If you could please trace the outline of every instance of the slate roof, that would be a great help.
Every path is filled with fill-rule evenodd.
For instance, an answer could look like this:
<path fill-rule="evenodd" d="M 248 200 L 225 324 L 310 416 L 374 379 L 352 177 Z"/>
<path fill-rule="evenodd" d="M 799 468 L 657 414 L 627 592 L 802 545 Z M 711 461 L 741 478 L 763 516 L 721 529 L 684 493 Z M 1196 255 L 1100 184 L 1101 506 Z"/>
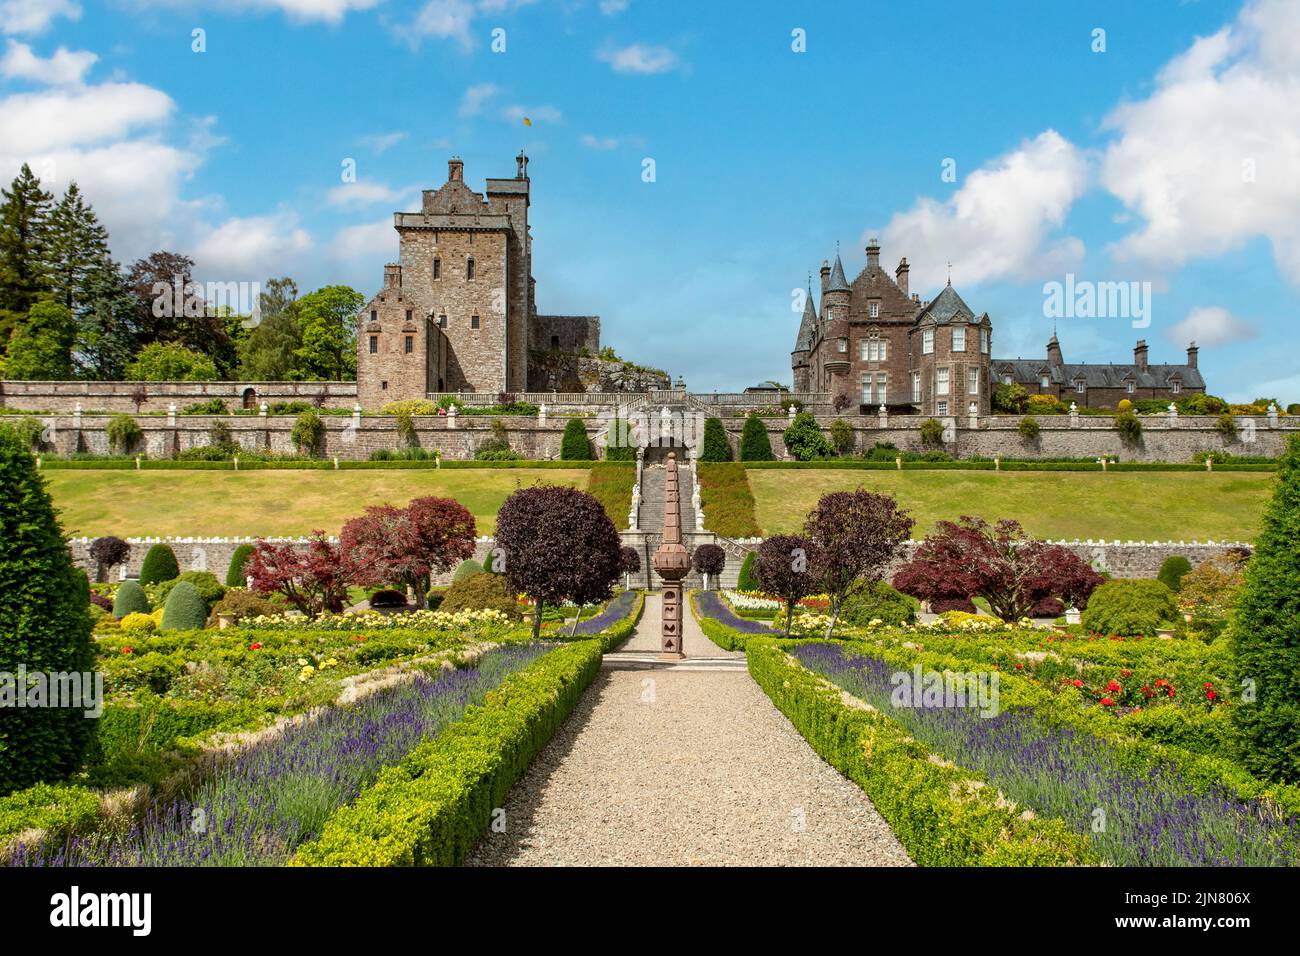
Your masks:
<path fill-rule="evenodd" d="M 840 257 L 837 253 L 826 292 L 846 292 L 850 291 L 850 287 L 846 279 Z"/>
<path fill-rule="evenodd" d="M 975 316 L 973 312 L 952 286 L 948 285 L 932 300 L 918 311 L 915 321 L 919 322 L 928 315 L 938 324 L 945 325 L 950 323 L 959 316 L 968 322 L 975 321 Z"/>
<path fill-rule="evenodd" d="M 811 349 L 815 334 L 817 318 L 812 295 L 810 290 L 805 301 L 805 307 L 798 332 L 794 351 L 807 351 Z"/>
<path fill-rule="evenodd" d="M 1016 359 L 991 359 L 992 374 L 1000 381 L 1009 370 L 1015 382 L 1021 384 L 1038 384 L 1043 370 L 1048 370 L 1053 384 L 1072 388 L 1080 377 L 1088 388 L 1124 388 L 1129 381 L 1133 381 L 1138 389 L 1166 389 L 1172 381 L 1179 381 L 1185 388 L 1205 388 L 1205 382 L 1199 370 L 1188 365 L 1158 364 L 1142 368 L 1134 364 L 1105 364 L 1071 363 L 1053 367 L 1044 359 Z"/>

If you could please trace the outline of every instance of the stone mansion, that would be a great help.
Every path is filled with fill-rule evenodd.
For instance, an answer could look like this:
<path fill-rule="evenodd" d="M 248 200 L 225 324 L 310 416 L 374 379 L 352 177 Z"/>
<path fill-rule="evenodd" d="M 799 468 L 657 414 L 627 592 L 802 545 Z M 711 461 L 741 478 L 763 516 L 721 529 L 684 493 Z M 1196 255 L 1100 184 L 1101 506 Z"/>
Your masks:
<path fill-rule="evenodd" d="M 485 193 L 473 192 L 464 181 L 462 160 L 449 160 L 447 181 L 440 188 L 425 190 L 420 211 L 394 213 L 400 262 L 385 265 L 383 288 L 365 305 L 358 319 L 357 398 L 365 408 L 379 408 L 388 402 L 425 397 L 432 392 L 475 392 L 504 393 L 543 389 L 537 369 L 543 356 L 597 354 L 600 349 L 599 317 L 539 315 L 536 310 L 529 220 L 530 190 L 527 155 L 519 153 L 515 178 L 487 178 Z"/>
<path fill-rule="evenodd" d="M 1197 346 L 1189 344 L 1186 364 L 1149 364 L 1146 341 L 1138 340 L 1131 364 L 1067 363 L 1054 333 L 1042 359 L 1000 359 L 992 357 L 993 326 L 986 312 L 977 316 L 949 283 L 930 301 L 909 290 L 907 258 L 901 259 L 892 277 L 880 266 L 880 247 L 873 238 L 866 247 L 866 268 L 849 284 L 838 253 L 833 265 L 824 260 L 820 272 L 820 310 L 809 290 L 791 359 L 794 392 L 823 392 L 867 414 L 882 405 L 894 413 L 939 416 L 965 415 L 972 405 L 980 415 L 990 414 L 993 384 L 1021 384 L 1029 394 L 1046 394 L 1083 407 L 1114 407 L 1121 399 L 1174 399 L 1186 393 L 1204 393 L 1207 387 L 1197 367 Z"/>

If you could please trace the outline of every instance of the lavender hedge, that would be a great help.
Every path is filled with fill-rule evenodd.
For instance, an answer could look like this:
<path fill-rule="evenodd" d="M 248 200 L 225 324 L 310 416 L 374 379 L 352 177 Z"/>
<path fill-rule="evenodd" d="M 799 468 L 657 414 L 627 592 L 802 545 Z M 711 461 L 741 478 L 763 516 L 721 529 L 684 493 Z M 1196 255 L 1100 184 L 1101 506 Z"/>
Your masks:
<path fill-rule="evenodd" d="M 776 633 L 765 623 L 737 616 L 723 600 L 718 592 L 700 591 L 694 594 L 692 604 L 697 620 L 706 636 L 716 644 L 726 650 L 744 650 L 747 635 L 764 635 L 771 636 Z"/>
<path fill-rule="evenodd" d="M 334 707 L 267 740 L 226 757 L 214 756 L 200 772 L 205 781 L 193 795 L 151 809 L 122 833 L 81 836 L 60 845 L 33 844 L 14 853 L 10 865 L 97 866 L 270 866 L 286 864 L 300 844 L 317 836 L 334 813 L 373 783 L 383 768 L 402 759 L 420 742 L 435 736 L 502 681 L 548 651 L 544 645 L 513 645 L 494 650 L 482 656 L 476 668 L 444 671 L 379 691 L 352 705 Z"/>
<path fill-rule="evenodd" d="M 591 635 L 598 634 L 622 620 L 630 613 L 639 595 L 637 591 L 627 590 L 617 595 L 599 614 L 578 623 L 575 633 L 579 635 Z M 571 632 L 572 628 L 564 628 L 566 633 Z"/>
<path fill-rule="evenodd" d="M 1010 798 L 1044 816 L 1061 819 L 1074 831 L 1089 837 L 1097 853 L 1114 865 L 1143 866 L 1189 865 L 1284 866 L 1300 864 L 1300 817 L 1286 816 L 1265 801 L 1243 798 L 1223 785 L 1195 788 L 1171 762 L 1143 768 L 1123 758 L 1108 742 L 1070 727 L 1049 725 L 1029 708 L 1006 709 L 994 717 L 981 718 L 977 710 L 962 708 L 895 708 L 891 703 L 893 665 L 878 657 L 852 654 L 835 644 L 800 644 L 791 650 L 804 665 L 889 715 L 930 749 L 983 776 Z"/>

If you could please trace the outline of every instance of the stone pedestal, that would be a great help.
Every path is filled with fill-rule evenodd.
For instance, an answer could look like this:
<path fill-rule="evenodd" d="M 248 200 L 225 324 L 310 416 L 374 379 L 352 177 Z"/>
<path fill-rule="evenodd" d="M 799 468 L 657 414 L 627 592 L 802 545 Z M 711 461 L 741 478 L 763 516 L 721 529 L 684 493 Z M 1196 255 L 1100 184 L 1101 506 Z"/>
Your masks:
<path fill-rule="evenodd" d="M 676 453 L 669 453 L 666 464 L 664 529 L 662 542 L 653 555 L 652 565 L 663 581 L 661 623 L 661 660 L 684 660 L 683 643 L 683 602 L 681 582 L 690 571 L 690 557 L 682 541 L 681 530 L 680 494 Z"/>

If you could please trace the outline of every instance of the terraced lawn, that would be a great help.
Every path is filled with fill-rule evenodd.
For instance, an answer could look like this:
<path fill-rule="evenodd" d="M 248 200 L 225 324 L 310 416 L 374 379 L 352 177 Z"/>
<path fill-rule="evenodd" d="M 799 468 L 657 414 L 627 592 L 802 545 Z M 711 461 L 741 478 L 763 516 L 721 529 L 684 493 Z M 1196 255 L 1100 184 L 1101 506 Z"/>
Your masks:
<path fill-rule="evenodd" d="M 819 497 L 828 492 L 858 488 L 894 495 L 918 522 L 912 537 L 924 537 L 938 520 L 952 520 L 964 514 L 1019 520 L 1033 535 L 1055 539 L 1158 540 L 1252 541 L 1276 476 L 1272 473 L 1220 473 L 1164 472 L 1140 473 L 903 471 L 750 469 L 747 474 L 755 501 L 757 521 L 764 534 L 795 532 Z"/>
<path fill-rule="evenodd" d="M 436 495 L 456 498 L 475 515 L 479 535 L 493 532 L 496 513 L 506 497 L 517 489 L 543 483 L 585 488 L 589 478 L 587 469 L 553 469 L 377 470 L 137 471 L 52 470 L 44 473 L 64 528 L 70 535 L 165 536 L 282 536 L 307 534 L 318 528 L 335 535 L 345 520 L 360 513 L 366 506 L 387 503 L 402 505 L 417 496 Z"/>

